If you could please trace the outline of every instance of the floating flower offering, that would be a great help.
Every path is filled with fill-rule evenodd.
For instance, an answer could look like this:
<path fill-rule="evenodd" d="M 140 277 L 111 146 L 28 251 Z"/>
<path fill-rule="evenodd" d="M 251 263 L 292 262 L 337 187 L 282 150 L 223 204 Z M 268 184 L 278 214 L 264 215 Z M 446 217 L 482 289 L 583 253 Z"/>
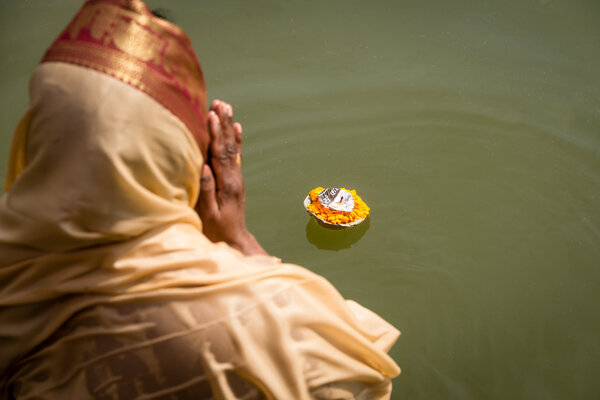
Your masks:
<path fill-rule="evenodd" d="M 369 213 L 370 209 L 357 194 L 355 190 L 350 190 L 343 188 L 327 188 L 317 187 L 309 192 L 309 194 L 304 201 L 304 205 L 308 213 L 315 217 L 319 222 L 336 227 L 348 227 L 356 225 L 365 220 Z"/>

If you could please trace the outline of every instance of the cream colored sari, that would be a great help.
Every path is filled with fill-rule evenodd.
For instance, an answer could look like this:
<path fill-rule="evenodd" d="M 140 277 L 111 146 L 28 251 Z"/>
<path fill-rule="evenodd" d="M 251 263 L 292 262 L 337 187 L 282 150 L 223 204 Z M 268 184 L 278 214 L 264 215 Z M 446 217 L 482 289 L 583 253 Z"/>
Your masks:
<path fill-rule="evenodd" d="M 203 160 L 191 122 L 137 82 L 84 63 L 46 59 L 31 77 L 31 107 L 15 133 L 5 193 L 0 198 L 0 365 L 2 398 L 36 399 L 387 399 L 391 390 L 391 380 L 400 370 L 386 353 L 398 337 L 398 331 L 369 310 L 343 298 L 326 280 L 301 267 L 280 263 L 267 256 L 246 257 L 223 243 L 211 243 L 202 233 L 200 220 L 192 208 L 199 194 L 199 175 Z M 88 5 L 112 7 L 112 13 L 135 12 L 138 23 L 151 28 L 153 19 L 140 1 L 120 1 L 120 10 L 110 1 L 88 1 Z"/>

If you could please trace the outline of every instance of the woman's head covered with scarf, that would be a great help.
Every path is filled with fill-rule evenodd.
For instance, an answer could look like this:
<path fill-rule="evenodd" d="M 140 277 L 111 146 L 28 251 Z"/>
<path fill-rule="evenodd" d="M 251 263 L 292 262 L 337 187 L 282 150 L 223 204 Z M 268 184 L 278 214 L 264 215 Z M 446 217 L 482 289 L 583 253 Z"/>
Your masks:
<path fill-rule="evenodd" d="M 0 231 L 0 243 L 18 245 L 45 251 L 63 251 L 133 237 L 167 222 L 185 222 L 200 226 L 199 219 L 192 209 L 198 197 L 201 166 L 207 150 L 206 93 L 201 69 L 188 37 L 180 28 L 154 15 L 144 3 L 138 0 L 89 0 L 49 48 L 32 77 L 30 87 L 31 104 L 14 137 L 5 189 L 9 190 L 0 206 L 0 222 L 14 229 Z"/>

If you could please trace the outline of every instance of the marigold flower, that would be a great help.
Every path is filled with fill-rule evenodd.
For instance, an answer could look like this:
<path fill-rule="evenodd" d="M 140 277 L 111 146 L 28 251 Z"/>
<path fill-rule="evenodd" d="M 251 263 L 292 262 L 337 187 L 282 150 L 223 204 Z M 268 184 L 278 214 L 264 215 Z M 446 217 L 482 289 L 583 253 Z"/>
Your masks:
<path fill-rule="evenodd" d="M 334 225 L 345 224 L 351 223 L 365 218 L 369 215 L 370 209 L 357 194 L 355 190 L 339 188 L 348 192 L 352 195 L 354 202 L 354 209 L 350 212 L 332 210 L 322 205 L 319 200 L 318 195 L 321 191 L 326 190 L 322 187 L 317 187 L 309 192 L 311 203 L 306 205 L 308 211 L 319 219 Z"/>

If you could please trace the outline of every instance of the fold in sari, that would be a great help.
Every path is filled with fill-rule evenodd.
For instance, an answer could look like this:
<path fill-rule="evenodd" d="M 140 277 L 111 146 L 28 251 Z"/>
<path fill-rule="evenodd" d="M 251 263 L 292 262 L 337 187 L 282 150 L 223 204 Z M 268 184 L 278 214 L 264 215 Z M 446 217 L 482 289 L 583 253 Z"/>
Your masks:
<path fill-rule="evenodd" d="M 268 256 L 245 256 L 223 243 L 212 243 L 202 233 L 202 223 L 192 207 L 197 201 L 206 139 L 206 103 L 202 73 L 187 36 L 176 26 L 154 17 L 142 2 L 135 0 L 89 0 L 49 50 L 31 78 L 31 103 L 13 138 L 8 176 L 0 205 L 0 394 L 5 399 L 385 399 L 390 397 L 391 380 L 400 371 L 387 353 L 400 333 L 376 314 L 343 297 L 323 278 L 299 266 L 283 264 Z"/>

